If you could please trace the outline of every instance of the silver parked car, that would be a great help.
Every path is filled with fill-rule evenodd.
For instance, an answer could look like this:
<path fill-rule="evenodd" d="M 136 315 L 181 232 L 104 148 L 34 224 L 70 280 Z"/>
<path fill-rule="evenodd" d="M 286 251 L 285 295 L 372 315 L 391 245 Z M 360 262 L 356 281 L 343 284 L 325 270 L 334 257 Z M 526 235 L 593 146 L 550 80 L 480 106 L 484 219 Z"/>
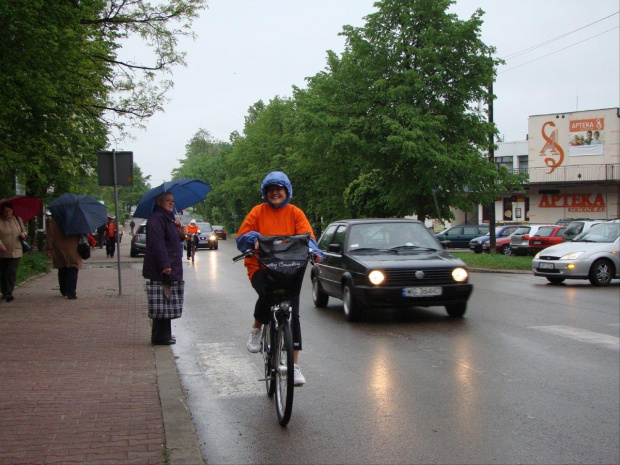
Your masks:
<path fill-rule="evenodd" d="M 612 220 L 594 225 L 588 230 L 577 236 L 570 242 L 566 242 L 546 248 L 537 254 L 532 262 L 532 269 L 535 276 L 543 276 L 550 282 L 557 285 L 568 279 L 587 279 L 595 286 L 608 286 L 613 278 L 620 278 L 620 220 Z"/>

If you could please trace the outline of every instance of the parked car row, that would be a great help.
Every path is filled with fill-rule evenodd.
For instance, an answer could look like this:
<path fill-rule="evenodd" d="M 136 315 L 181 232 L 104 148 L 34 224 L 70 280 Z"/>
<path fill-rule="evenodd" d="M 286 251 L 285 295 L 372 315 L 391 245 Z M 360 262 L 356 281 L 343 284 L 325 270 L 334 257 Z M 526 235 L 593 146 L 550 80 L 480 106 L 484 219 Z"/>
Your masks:
<path fill-rule="evenodd" d="M 469 248 L 476 253 L 481 253 L 484 251 L 488 252 L 489 248 L 490 232 L 485 235 L 477 237 L 471 240 L 469 244 Z M 495 228 L 496 241 L 500 239 L 507 238 L 511 236 L 519 227 L 516 225 L 506 225 L 504 226 L 499 226 Z M 485 248 L 485 243 L 486 245 L 486 251 Z"/>

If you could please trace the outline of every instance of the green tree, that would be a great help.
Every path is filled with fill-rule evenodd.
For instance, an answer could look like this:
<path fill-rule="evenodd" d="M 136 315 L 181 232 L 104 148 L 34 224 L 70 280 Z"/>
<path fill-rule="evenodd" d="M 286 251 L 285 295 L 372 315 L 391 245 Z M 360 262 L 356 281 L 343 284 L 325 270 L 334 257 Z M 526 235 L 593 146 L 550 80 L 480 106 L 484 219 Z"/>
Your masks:
<path fill-rule="evenodd" d="M 17 2 L 0 2 L 0 148 L 0 178 L 3 195 L 11 195 L 15 177 L 26 185 L 27 193 L 45 198 L 51 186 L 56 193 L 79 189 L 80 183 L 96 165 L 96 153 L 106 146 L 109 133 L 113 127 L 123 133 L 127 124 L 138 124 L 162 108 L 171 81 L 162 78 L 176 65 L 184 65 L 184 54 L 176 50 L 178 37 L 191 34 L 191 21 L 204 6 L 205 0 L 162 0 L 154 6 L 143 0 L 85 0 L 65 2 L 38 0 L 24 0 Z M 140 56 L 154 61 L 142 63 L 122 58 L 118 55 L 127 39 L 142 39 L 148 52 Z"/>
<path fill-rule="evenodd" d="M 205 220 L 213 222 L 216 220 L 212 217 L 212 207 L 220 202 L 226 203 L 220 196 L 218 191 L 224 180 L 225 176 L 226 153 L 230 150 L 230 143 L 215 140 L 207 130 L 200 128 L 186 146 L 185 158 L 180 160 L 180 166 L 172 171 L 173 180 L 186 177 L 199 179 L 210 185 L 212 189 L 204 201 L 193 206 L 193 210 Z"/>
<path fill-rule="evenodd" d="M 358 211 L 362 215 L 403 216 L 415 212 L 421 220 L 428 215 L 451 218 L 450 206 L 470 210 L 472 201 L 485 203 L 491 201 L 499 190 L 518 185 L 519 179 L 487 162 L 481 154 L 486 152 L 490 133 L 496 129 L 487 123 L 486 114 L 477 108 L 477 103 L 487 99 L 487 87 L 494 77 L 496 62 L 491 56 L 493 50 L 480 40 L 482 10 L 478 10 L 466 21 L 446 12 L 452 0 L 385 0 L 375 3 L 379 11 L 368 16 L 366 24 L 358 28 L 345 26 L 342 34 L 346 37 L 346 47 L 340 58 L 331 53 L 328 60 L 328 70 L 309 79 L 309 93 L 316 93 L 323 112 L 340 121 L 337 136 L 343 156 L 355 149 L 360 167 L 360 178 L 348 189 L 349 199 L 362 198 L 368 191 L 368 175 L 374 186 L 381 186 L 390 202 L 366 203 L 372 211 Z M 378 205 L 384 205 L 386 209 L 377 211 Z"/>

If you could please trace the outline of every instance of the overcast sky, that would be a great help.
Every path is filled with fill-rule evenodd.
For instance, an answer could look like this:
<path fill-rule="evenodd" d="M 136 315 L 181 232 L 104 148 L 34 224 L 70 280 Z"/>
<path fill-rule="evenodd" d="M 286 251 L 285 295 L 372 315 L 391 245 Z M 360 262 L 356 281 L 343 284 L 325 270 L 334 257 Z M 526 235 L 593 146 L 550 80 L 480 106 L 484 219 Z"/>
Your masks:
<path fill-rule="evenodd" d="M 134 151 L 134 160 L 145 175 L 151 175 L 151 185 L 155 186 L 170 178 L 170 173 L 185 155 L 185 145 L 200 128 L 207 129 L 215 139 L 228 141 L 231 131 L 242 131 L 248 108 L 260 99 L 267 103 L 276 96 L 291 97 L 293 85 L 305 88 L 305 78 L 325 69 L 326 50 L 342 52 L 345 40 L 338 35 L 343 25 L 362 26 L 366 15 L 375 12 L 374 0 L 208 0 L 208 7 L 193 24 L 197 40 L 182 40 L 179 47 L 187 52 L 187 68 L 175 68 L 173 78 L 175 86 L 168 95 L 165 113 L 157 114 L 147 122 L 147 130 L 133 130 L 134 139 L 120 142 L 111 148 Z M 496 46 L 498 56 L 504 58 L 534 48 L 521 55 L 511 58 L 499 69 L 494 91 L 497 96 L 494 107 L 494 120 L 506 141 L 526 139 L 528 116 L 533 115 L 617 107 L 620 101 L 619 0 L 458 0 L 451 10 L 462 19 L 469 18 L 478 6 L 485 11 L 482 37 L 486 44 Z M 543 46 L 535 46 L 557 39 Z"/>

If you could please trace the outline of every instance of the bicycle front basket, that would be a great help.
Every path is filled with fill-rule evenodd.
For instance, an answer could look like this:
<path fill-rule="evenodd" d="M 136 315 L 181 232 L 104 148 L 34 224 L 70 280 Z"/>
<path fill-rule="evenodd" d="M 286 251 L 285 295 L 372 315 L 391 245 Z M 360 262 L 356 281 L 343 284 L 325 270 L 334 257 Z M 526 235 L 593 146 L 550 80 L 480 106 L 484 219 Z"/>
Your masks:
<path fill-rule="evenodd" d="M 267 268 L 267 278 L 266 285 L 268 290 L 272 292 L 279 291 L 287 294 L 296 295 L 300 292 L 304 274 L 307 265 L 308 255 L 308 235 L 295 235 L 293 236 L 264 236 L 259 239 L 260 262 Z"/>

